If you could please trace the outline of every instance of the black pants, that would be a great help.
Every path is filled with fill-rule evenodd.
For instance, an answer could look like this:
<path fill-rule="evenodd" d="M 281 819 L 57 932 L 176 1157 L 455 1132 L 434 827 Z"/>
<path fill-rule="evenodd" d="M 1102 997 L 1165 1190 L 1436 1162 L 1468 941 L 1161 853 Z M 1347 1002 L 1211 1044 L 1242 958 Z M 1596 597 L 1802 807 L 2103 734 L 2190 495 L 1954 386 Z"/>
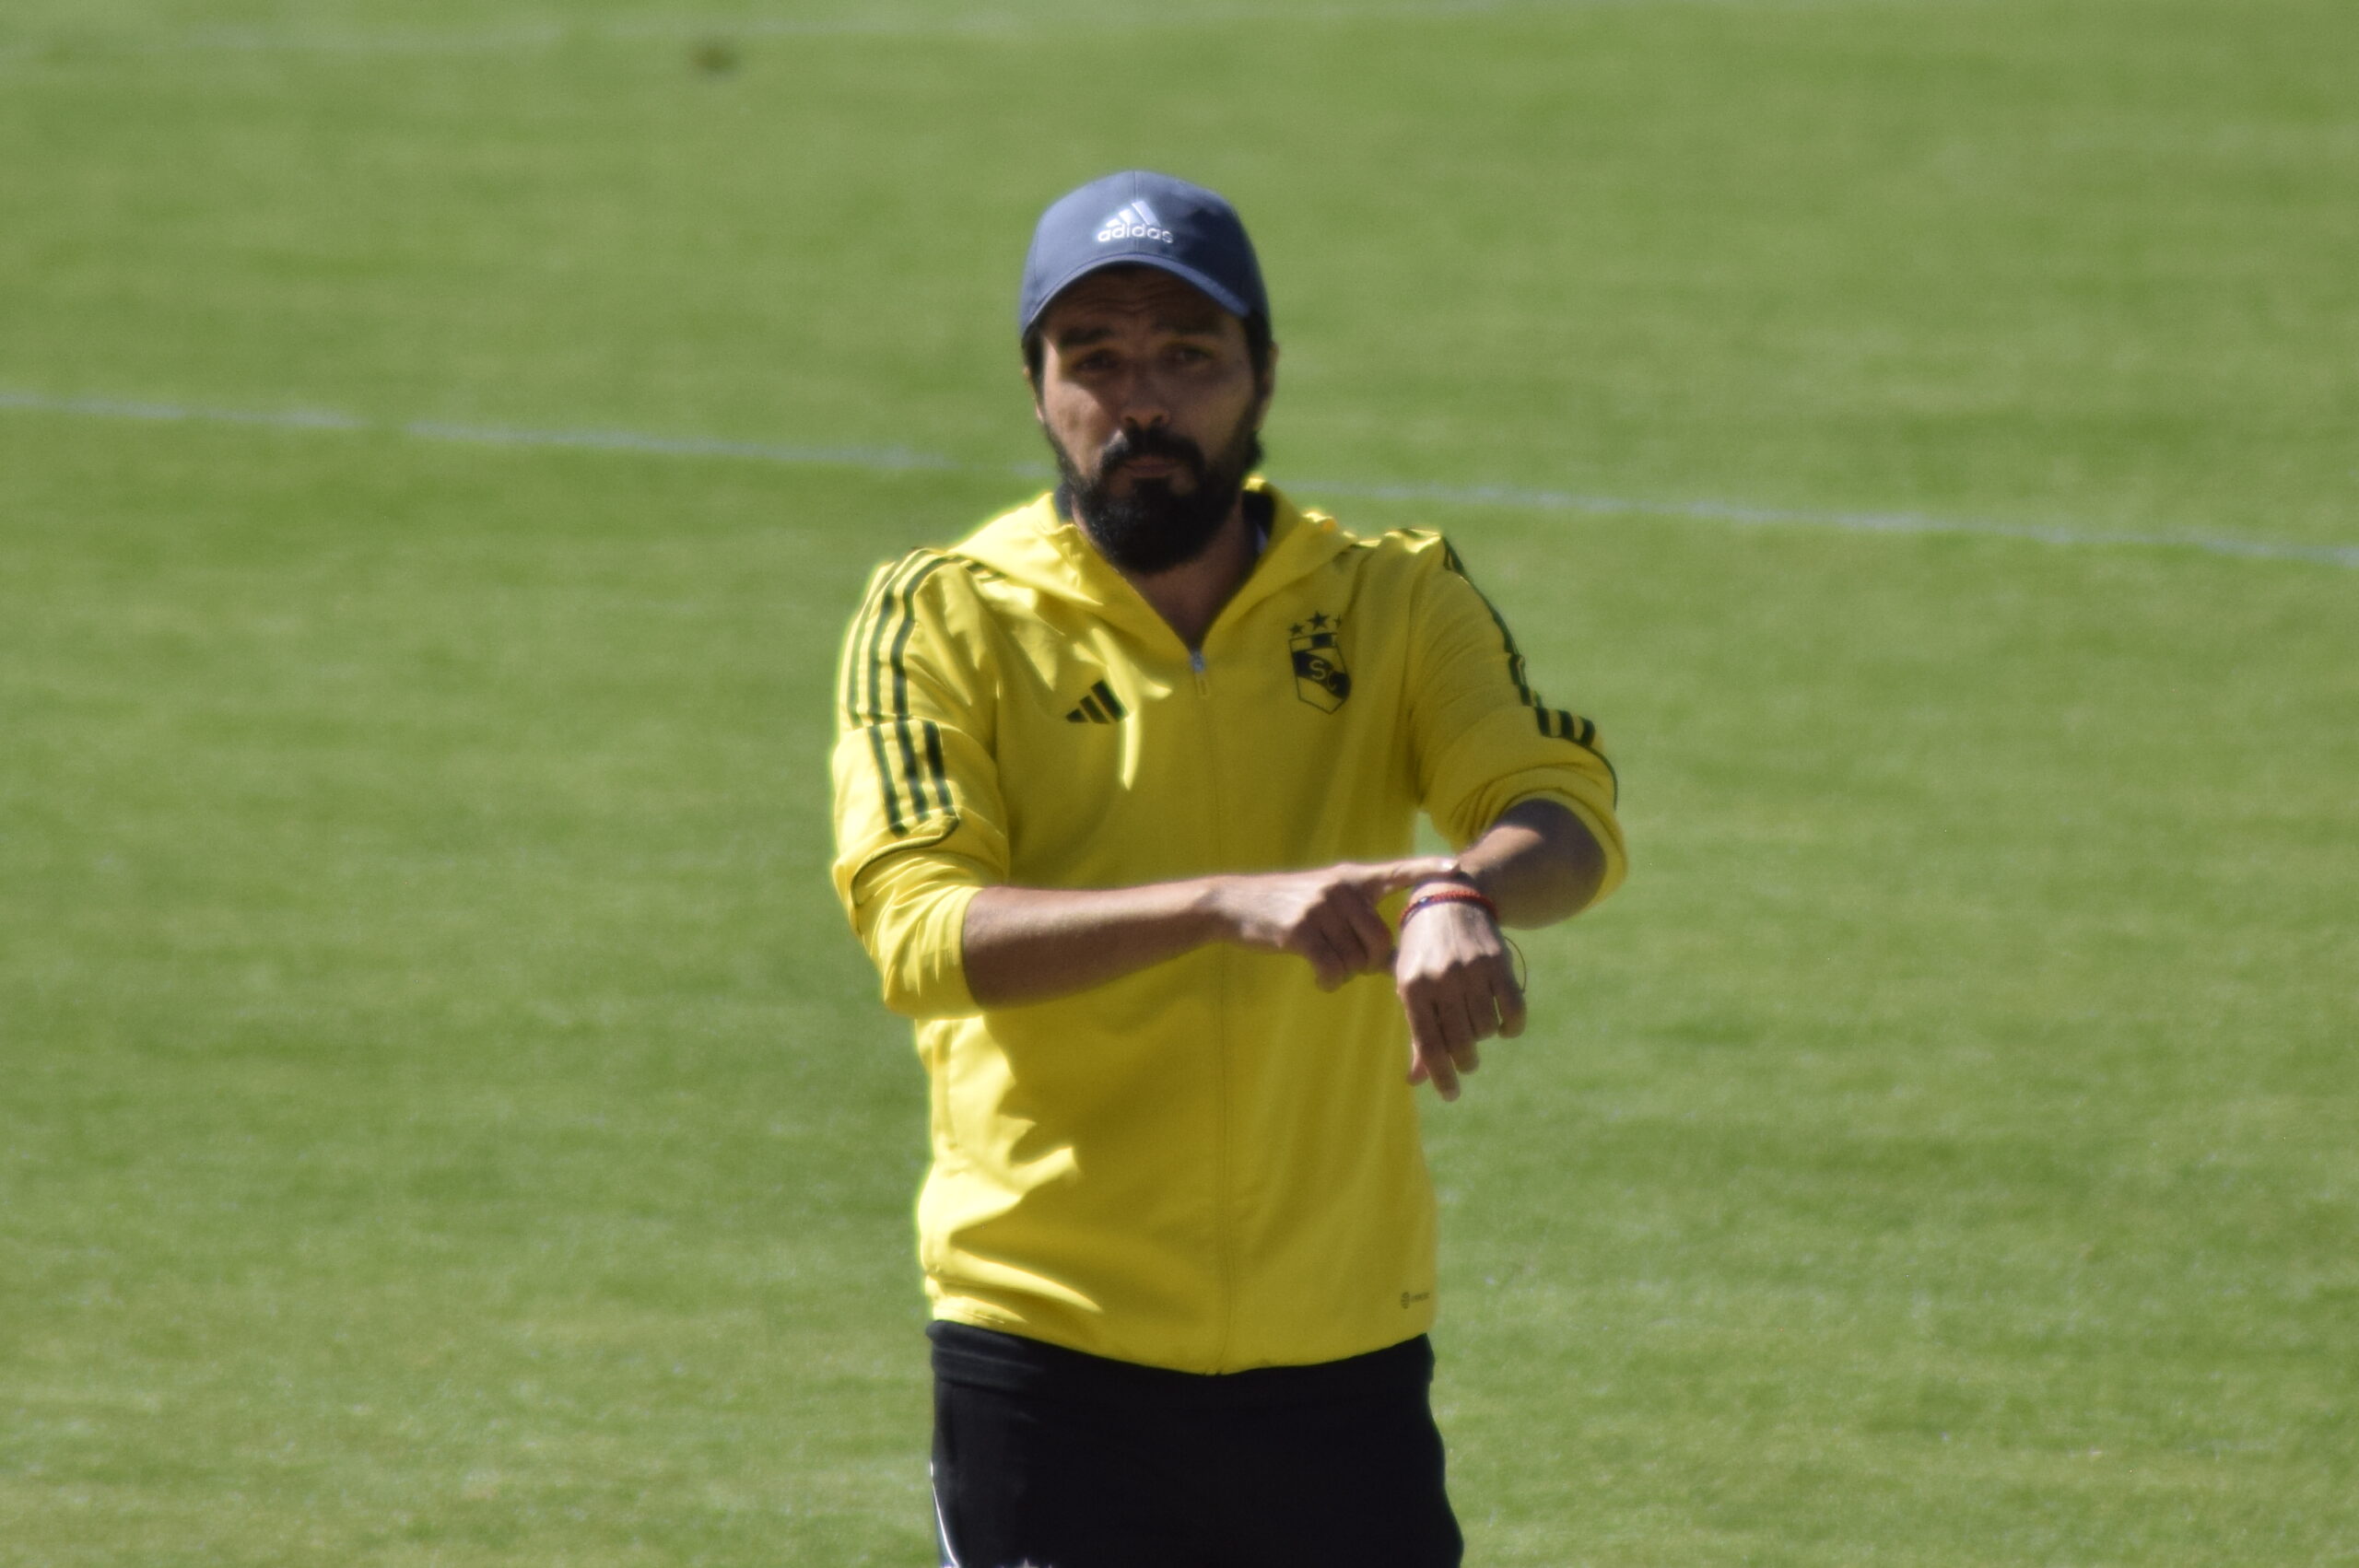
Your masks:
<path fill-rule="evenodd" d="M 1429 1410 L 1432 1351 L 1424 1338 L 1344 1362 L 1206 1377 L 1115 1362 L 965 1325 L 933 1324 L 935 1410 L 933 1483 L 945 1568 L 1457 1568 L 1462 1539 L 1445 1494 L 1443 1448 Z"/>

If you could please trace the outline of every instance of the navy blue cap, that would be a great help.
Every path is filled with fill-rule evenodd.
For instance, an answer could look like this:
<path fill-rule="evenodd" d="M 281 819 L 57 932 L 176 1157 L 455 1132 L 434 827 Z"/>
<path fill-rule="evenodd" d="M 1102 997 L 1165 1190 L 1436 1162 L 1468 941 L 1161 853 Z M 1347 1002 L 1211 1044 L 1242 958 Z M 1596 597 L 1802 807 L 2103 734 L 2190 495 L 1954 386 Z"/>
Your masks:
<path fill-rule="evenodd" d="M 1065 194 L 1046 210 L 1039 222 L 1026 263 L 1018 310 L 1019 336 L 1028 334 L 1055 297 L 1083 277 L 1109 265 L 1135 264 L 1156 267 L 1195 286 L 1233 315 L 1270 317 L 1256 253 L 1234 208 L 1216 193 L 1167 175 L 1133 170 L 1104 177 Z"/>

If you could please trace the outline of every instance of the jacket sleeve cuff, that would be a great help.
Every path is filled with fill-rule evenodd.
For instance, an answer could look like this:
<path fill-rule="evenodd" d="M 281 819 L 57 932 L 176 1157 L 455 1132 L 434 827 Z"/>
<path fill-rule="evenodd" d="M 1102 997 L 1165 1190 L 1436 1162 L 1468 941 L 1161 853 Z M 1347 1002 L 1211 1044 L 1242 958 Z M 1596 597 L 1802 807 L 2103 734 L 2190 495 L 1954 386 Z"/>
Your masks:
<path fill-rule="evenodd" d="M 1625 848 L 1617 820 L 1571 793 L 1551 790 L 1529 790 L 1509 802 L 1508 809 L 1526 801 L 1538 800 L 1552 802 L 1566 808 L 1586 827 L 1600 847 L 1604 860 L 1604 872 L 1598 887 L 1587 907 L 1594 907 L 1619 886 L 1625 878 L 1627 868 Z"/>
<path fill-rule="evenodd" d="M 877 965 L 884 1003 L 894 1012 L 915 1019 L 969 1015 L 980 1012 L 968 989 L 964 969 L 963 930 L 968 908 L 980 885 L 960 883 L 882 899 L 864 912 L 863 937 Z"/>

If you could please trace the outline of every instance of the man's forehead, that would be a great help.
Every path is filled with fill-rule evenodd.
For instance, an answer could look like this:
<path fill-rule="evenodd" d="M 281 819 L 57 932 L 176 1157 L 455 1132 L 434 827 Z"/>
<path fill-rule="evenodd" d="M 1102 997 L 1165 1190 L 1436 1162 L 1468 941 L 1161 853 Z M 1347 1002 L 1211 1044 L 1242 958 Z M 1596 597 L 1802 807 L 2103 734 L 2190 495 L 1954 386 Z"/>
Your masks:
<path fill-rule="evenodd" d="M 1042 315 L 1042 330 L 1052 339 L 1144 318 L 1152 326 L 1182 331 L 1219 331 L 1224 322 L 1236 319 L 1196 287 L 1161 269 L 1143 266 L 1117 266 L 1092 273 L 1059 294 Z"/>

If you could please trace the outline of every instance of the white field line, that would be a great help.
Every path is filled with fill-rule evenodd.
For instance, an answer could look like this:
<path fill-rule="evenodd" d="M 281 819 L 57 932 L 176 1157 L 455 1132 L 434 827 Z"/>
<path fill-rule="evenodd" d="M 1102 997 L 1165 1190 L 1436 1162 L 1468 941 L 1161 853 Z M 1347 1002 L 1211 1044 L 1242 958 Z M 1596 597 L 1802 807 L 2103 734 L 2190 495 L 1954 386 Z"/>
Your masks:
<path fill-rule="evenodd" d="M 2191 551 L 2234 558 L 2299 561 L 2359 569 L 2359 544 L 2309 544 L 2200 534 L 2117 532 L 2062 525 L 2025 524 L 1899 512 L 1860 512 L 1771 508 L 1708 500 L 1650 500 L 1541 488 L 1302 479 L 1286 487 L 1315 497 L 1417 501 L 1432 505 L 1604 516 L 1676 518 L 1745 527 L 1793 527 L 1866 534 L 1994 538 L 2080 548 L 2154 548 Z M 512 448 L 544 448 L 847 469 L 876 474 L 924 472 L 1004 475 L 1039 483 L 1051 472 L 1044 463 L 979 464 L 899 447 L 811 446 L 663 435 L 605 428 L 534 429 L 431 420 L 381 421 L 331 410 L 252 411 L 139 400 L 56 397 L 0 390 L 0 411 L 111 420 L 220 424 L 303 431 L 393 433 L 422 440 Z"/>
<path fill-rule="evenodd" d="M 1376 484 L 1297 480 L 1291 486 L 1306 493 L 1356 498 L 1421 500 L 1453 506 L 1488 506 L 1517 509 L 1689 518 L 1742 526 L 1806 526 L 1852 532 L 1906 535 L 1962 535 L 2020 540 L 2066 546 L 2178 548 L 2243 558 L 2304 560 L 2359 568 L 2359 544 L 2316 544 L 2213 535 L 2109 532 L 2062 525 L 2034 524 L 1900 512 L 1814 511 L 1708 500 L 1647 500 L 1509 486 Z"/>

